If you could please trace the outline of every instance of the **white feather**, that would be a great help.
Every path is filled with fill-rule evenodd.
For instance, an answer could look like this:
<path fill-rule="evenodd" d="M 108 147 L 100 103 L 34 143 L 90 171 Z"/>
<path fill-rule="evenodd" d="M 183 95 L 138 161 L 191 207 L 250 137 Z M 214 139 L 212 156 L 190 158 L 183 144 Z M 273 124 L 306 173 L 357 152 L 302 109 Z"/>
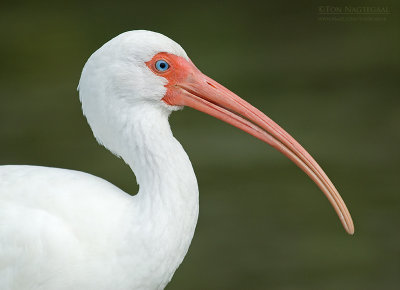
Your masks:
<path fill-rule="evenodd" d="M 32 166 L 0 166 L 0 289 L 5 290 L 102 290 L 163 289 L 185 256 L 192 239 L 198 215 L 198 190 L 196 178 L 188 157 L 179 143 L 173 136 L 167 119 L 173 109 L 160 101 L 165 93 L 165 79 L 155 75 L 143 64 L 159 52 L 166 52 L 187 58 L 186 54 L 180 46 L 162 34 L 146 31 L 132 31 L 121 34 L 104 45 L 90 57 L 83 70 L 79 86 L 80 97 L 84 113 L 97 140 L 117 155 L 122 157 L 135 173 L 140 189 L 137 195 L 131 196 L 104 180 L 86 173 L 70 170 Z"/>

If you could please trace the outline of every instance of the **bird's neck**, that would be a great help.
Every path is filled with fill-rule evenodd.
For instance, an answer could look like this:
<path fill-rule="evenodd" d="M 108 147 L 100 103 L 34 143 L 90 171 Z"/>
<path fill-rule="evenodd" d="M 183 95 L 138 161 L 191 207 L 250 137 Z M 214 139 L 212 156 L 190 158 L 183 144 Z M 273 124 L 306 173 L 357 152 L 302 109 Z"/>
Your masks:
<path fill-rule="evenodd" d="M 136 110 L 136 115 L 130 117 L 130 126 L 126 126 L 122 134 L 126 149 L 120 152 L 122 158 L 130 165 L 136 176 L 139 187 L 139 193 L 133 197 L 133 215 L 132 237 L 143 237 L 143 244 L 148 246 L 141 250 L 145 252 L 152 249 L 148 254 L 148 259 L 156 258 L 160 273 L 165 271 L 168 280 L 182 261 L 187 251 L 193 236 L 198 216 L 198 192 L 197 181 L 190 160 L 179 142 L 173 136 L 168 121 L 169 112 L 149 109 L 142 115 Z M 166 269 L 172 269 L 172 272 L 168 274 Z"/>
<path fill-rule="evenodd" d="M 181 145 L 174 137 L 171 131 L 168 120 L 168 112 L 157 109 L 152 110 L 149 108 L 144 115 L 137 114 L 131 122 L 132 126 L 127 128 L 124 138 L 127 144 L 126 151 L 121 156 L 128 164 L 135 174 L 139 185 L 139 191 L 136 197 L 144 207 L 151 207 L 159 211 L 165 210 L 169 212 L 172 210 L 181 210 L 189 208 L 196 209 L 198 205 L 198 192 L 197 181 L 190 161 L 186 153 Z"/>

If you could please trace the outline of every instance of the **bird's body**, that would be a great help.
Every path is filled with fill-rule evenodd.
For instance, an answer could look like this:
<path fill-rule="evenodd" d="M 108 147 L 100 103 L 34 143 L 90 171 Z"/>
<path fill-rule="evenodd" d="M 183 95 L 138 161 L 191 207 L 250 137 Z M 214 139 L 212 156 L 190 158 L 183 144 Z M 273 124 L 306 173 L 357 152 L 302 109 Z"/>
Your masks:
<path fill-rule="evenodd" d="M 0 249 L 1 253 L 0 268 L 0 283 L 2 289 L 82 289 L 89 277 L 92 284 L 88 289 L 113 289 L 106 286 L 110 281 L 101 281 L 106 277 L 97 275 L 99 269 L 95 269 L 101 260 L 105 271 L 122 273 L 111 269 L 115 266 L 115 255 L 119 250 L 114 239 L 122 238 L 127 229 L 122 226 L 118 232 L 121 220 L 127 222 L 124 218 L 128 213 L 127 209 L 130 204 L 128 196 L 112 185 L 101 179 L 88 174 L 69 170 L 31 166 L 0 166 Z M 94 203 L 97 197 L 101 197 L 99 201 Z M 108 205 L 114 207 L 111 212 Z"/>
<path fill-rule="evenodd" d="M 183 149 L 168 129 L 158 125 L 164 132 L 149 131 L 154 133 L 150 140 L 155 141 L 147 144 L 142 137 L 139 144 L 131 144 L 132 159 L 143 162 L 142 166 L 147 168 L 145 175 L 140 175 L 140 189 L 137 195 L 131 196 L 105 180 L 82 172 L 63 169 L 33 166 L 0 166 L 0 274 L 1 289 L 39 289 L 43 290 L 60 289 L 116 289 L 120 290 L 143 289 L 163 289 L 185 256 L 192 239 L 198 216 L 198 192 L 196 179 L 190 162 Z M 159 123 L 163 120 L 154 117 L 150 120 Z M 167 126 L 167 115 L 164 120 Z"/>
<path fill-rule="evenodd" d="M 282 129 L 260 112 L 214 81 L 200 73 L 180 46 L 163 35 L 146 31 L 132 31 L 120 35 L 107 43 L 90 57 L 82 73 L 79 88 L 83 111 L 98 141 L 125 161 L 134 172 L 140 188 L 138 194 L 132 196 L 104 180 L 86 173 L 71 170 L 32 166 L 0 166 L 0 290 L 103 290 L 163 289 L 169 281 L 186 254 L 194 233 L 199 209 L 197 181 L 189 159 L 179 142 L 173 137 L 168 121 L 171 112 L 185 105 L 192 107 L 221 119 L 272 145 L 291 159 L 309 175 L 325 193 L 337 212 L 347 231 L 353 233 L 352 223 L 346 207 L 330 181 L 309 154 Z"/>

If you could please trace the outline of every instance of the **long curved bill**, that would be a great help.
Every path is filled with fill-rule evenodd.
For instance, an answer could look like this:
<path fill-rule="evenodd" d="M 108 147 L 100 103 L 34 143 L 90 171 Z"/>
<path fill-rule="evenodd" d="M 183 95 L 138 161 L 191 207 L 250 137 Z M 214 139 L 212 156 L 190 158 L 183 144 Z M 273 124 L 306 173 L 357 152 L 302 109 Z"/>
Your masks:
<path fill-rule="evenodd" d="M 257 109 L 226 88 L 200 72 L 197 68 L 192 68 L 190 73 L 183 78 L 175 77 L 176 82 L 172 85 L 167 87 L 169 91 L 163 99 L 167 104 L 175 106 L 188 106 L 215 117 L 232 125 L 250 134 L 275 148 L 286 156 L 305 172 L 316 184 L 326 196 L 336 212 L 347 233 L 354 234 L 354 225 L 350 214 L 343 200 L 330 180 L 321 168 L 308 152 L 292 137 L 284 130 L 267 116 Z"/>

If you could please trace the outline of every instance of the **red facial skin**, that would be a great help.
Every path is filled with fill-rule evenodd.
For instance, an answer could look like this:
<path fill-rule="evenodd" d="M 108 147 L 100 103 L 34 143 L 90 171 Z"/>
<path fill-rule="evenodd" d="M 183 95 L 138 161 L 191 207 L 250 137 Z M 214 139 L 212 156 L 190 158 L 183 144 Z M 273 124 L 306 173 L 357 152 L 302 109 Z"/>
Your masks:
<path fill-rule="evenodd" d="M 155 55 L 146 65 L 157 75 L 165 78 L 169 82 L 164 86 L 168 89 L 162 100 L 167 104 L 173 106 L 188 106 L 215 117 L 232 125 L 248 133 L 272 146 L 285 155 L 304 171 L 317 185 L 321 189 L 328 199 L 338 215 L 346 231 L 350 234 L 354 234 L 354 225 L 350 214 L 343 200 L 330 180 L 321 168 L 308 152 L 292 137 L 277 124 L 260 111 L 215 81 L 200 72 L 190 60 L 171 54 L 162 52 Z M 171 66 L 165 71 L 158 71 L 155 64 L 159 60 L 164 60 Z"/>
<path fill-rule="evenodd" d="M 191 61 L 187 61 L 185 58 L 174 55 L 168 53 L 162 52 L 155 55 L 150 61 L 146 62 L 146 64 L 155 74 L 165 78 L 169 81 L 166 86 L 167 90 L 166 94 L 162 100 L 166 103 L 170 105 L 175 105 L 183 106 L 185 102 L 180 90 L 180 84 L 184 84 L 186 82 L 190 82 L 190 77 L 200 73 L 200 72 Z M 165 71 L 160 71 L 156 69 L 156 62 L 160 60 L 164 60 L 171 66 Z"/>

